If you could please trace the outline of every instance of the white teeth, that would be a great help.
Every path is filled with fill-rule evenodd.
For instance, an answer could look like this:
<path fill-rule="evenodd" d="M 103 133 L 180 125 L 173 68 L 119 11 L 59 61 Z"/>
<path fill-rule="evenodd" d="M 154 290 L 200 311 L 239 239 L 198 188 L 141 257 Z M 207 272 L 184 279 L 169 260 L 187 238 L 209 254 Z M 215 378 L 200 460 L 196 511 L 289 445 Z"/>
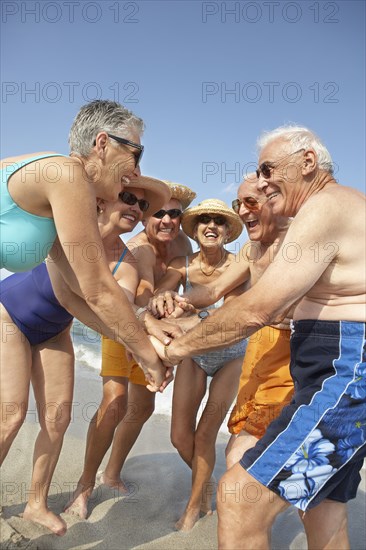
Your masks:
<path fill-rule="evenodd" d="M 205 232 L 205 237 L 215 237 L 216 239 L 217 235 L 214 233 L 210 232 L 206 233 Z"/>
<path fill-rule="evenodd" d="M 129 215 L 124 215 L 123 218 L 130 220 L 134 222 L 136 219 L 136 217 Z"/>
<path fill-rule="evenodd" d="M 131 180 L 126 176 L 122 176 L 121 180 L 125 185 L 129 185 Z"/>

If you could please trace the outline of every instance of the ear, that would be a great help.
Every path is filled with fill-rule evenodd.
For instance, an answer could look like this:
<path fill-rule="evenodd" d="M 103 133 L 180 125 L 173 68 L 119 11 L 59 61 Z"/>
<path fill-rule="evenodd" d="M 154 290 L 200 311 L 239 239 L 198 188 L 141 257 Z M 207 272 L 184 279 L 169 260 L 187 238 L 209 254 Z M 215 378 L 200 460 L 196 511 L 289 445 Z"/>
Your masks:
<path fill-rule="evenodd" d="M 104 199 L 98 198 L 96 199 L 97 209 L 97 213 L 100 214 L 104 211 L 106 202 Z"/>
<path fill-rule="evenodd" d="M 96 151 L 99 155 L 104 156 L 106 145 L 107 147 L 108 138 L 108 134 L 104 131 L 100 131 L 97 135 L 95 139 L 95 146 Z"/>
<path fill-rule="evenodd" d="M 227 243 L 231 236 L 232 232 L 229 226 L 227 224 L 226 226 L 227 230 L 226 235 L 224 241 L 225 239 L 225 244 Z"/>
<path fill-rule="evenodd" d="M 315 170 L 317 166 L 317 156 L 315 151 L 311 149 L 305 151 L 304 156 L 302 170 L 303 175 L 307 175 Z"/>

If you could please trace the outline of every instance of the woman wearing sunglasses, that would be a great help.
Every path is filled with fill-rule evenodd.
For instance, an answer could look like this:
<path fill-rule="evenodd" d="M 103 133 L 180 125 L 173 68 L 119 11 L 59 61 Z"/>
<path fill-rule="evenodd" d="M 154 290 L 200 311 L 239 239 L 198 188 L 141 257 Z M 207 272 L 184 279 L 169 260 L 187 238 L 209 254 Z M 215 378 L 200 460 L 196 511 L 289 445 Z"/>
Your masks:
<path fill-rule="evenodd" d="M 140 139 L 143 129 L 143 121 L 118 103 L 105 100 L 96 100 L 82 107 L 76 117 L 70 131 L 69 140 L 71 155 L 66 156 L 55 153 L 42 153 L 7 158 L 1 164 L 1 221 L 1 261 L 0 266 L 12 272 L 27 271 L 40 264 L 49 255 L 66 284 L 59 286 L 56 280 L 52 282 L 57 297 L 64 306 L 73 308 L 74 296 L 82 297 L 99 319 L 98 323 L 105 334 L 123 343 L 129 338 L 128 326 L 135 321 L 135 316 L 124 294 L 111 275 L 101 241 L 95 211 L 95 196 L 107 201 L 116 201 L 119 195 L 140 173 L 139 165 L 143 151 Z M 165 377 L 166 371 L 143 330 L 138 327 L 134 340 L 129 339 L 128 346 L 142 364 L 147 365 L 156 379 L 156 385 L 160 386 Z M 91 261 L 88 255 L 93 250 L 96 255 Z M 12 322 L 4 317 L 3 322 Z"/>
<path fill-rule="evenodd" d="M 184 360 L 177 368 L 173 399 L 171 438 L 181 457 L 192 470 L 192 489 L 189 501 L 183 514 L 176 524 L 177 530 L 190 530 L 203 513 L 212 513 L 211 502 L 215 483 L 211 478 L 215 462 L 215 445 L 218 431 L 235 396 L 246 342 L 243 341 L 225 349 Z M 160 282 L 158 292 L 170 289 L 177 290 L 180 284 L 187 290 L 197 285 L 202 286 L 218 278 L 236 257 L 225 249 L 225 244 L 234 241 L 242 231 L 242 221 L 222 200 L 208 199 L 186 210 L 182 217 L 182 227 L 186 234 L 198 243 L 200 250 L 190 256 L 176 258 L 170 263 L 166 275 Z M 208 378 L 212 378 L 209 388 L 209 396 L 196 429 L 197 415 L 206 392 Z M 208 311 L 202 311 L 197 314 L 203 319 L 208 315 Z M 224 298 L 210 307 L 217 308 L 223 304 Z M 235 295 L 244 289 L 240 288 L 231 293 Z"/>
<path fill-rule="evenodd" d="M 62 518 L 47 508 L 48 491 L 61 449 L 64 435 L 70 421 L 74 375 L 74 356 L 70 333 L 72 315 L 59 304 L 54 294 L 47 270 L 52 268 L 52 264 L 42 263 L 31 271 L 12 275 L 3 281 L 1 289 L 1 306 L 12 323 L 7 325 L 7 337 L 1 344 L 1 403 L 12 403 L 12 414 L 6 414 L 1 423 L 1 447 L 0 464 L 4 460 L 24 420 L 27 411 L 29 391 L 31 381 L 39 412 L 40 430 L 34 448 L 34 465 L 28 501 L 23 516 L 27 520 L 38 522 L 59 536 L 66 532 L 66 525 Z M 129 191 L 120 193 L 119 200 L 112 202 L 98 200 L 98 224 L 109 268 L 131 304 L 133 304 L 139 280 L 138 268 L 134 257 L 120 238 L 120 234 L 131 232 L 146 213 L 153 212 L 163 204 L 169 194 L 164 183 L 156 179 L 139 177 Z M 95 330 L 98 326 L 98 319 L 79 296 L 75 296 L 74 308 L 78 310 L 78 318 Z M 124 403 L 118 403 L 119 414 L 127 409 L 127 392 Z M 145 374 L 139 368 L 142 384 Z M 98 422 L 103 425 L 103 418 L 99 414 Z"/>

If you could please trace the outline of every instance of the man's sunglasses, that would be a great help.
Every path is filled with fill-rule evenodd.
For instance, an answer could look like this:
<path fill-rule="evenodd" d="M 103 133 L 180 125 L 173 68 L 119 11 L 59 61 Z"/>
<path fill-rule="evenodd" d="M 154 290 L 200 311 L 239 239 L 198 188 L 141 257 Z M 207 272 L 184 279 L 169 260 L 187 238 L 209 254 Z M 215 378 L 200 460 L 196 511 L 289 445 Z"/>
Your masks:
<path fill-rule="evenodd" d="M 212 216 L 207 214 L 203 214 L 199 216 L 198 217 L 198 223 L 201 223 L 206 225 L 213 221 L 216 225 L 221 226 L 225 225 L 227 221 L 224 217 L 217 215 L 219 216 Z"/>
<path fill-rule="evenodd" d="M 259 179 L 261 173 L 265 179 L 266 179 L 270 178 L 271 174 L 271 173 L 282 161 L 291 156 L 305 150 L 306 149 L 302 148 L 298 150 L 283 157 L 276 162 L 277 163 L 265 162 L 263 163 L 257 168 L 256 173 L 257 178 Z"/>
<path fill-rule="evenodd" d="M 162 209 L 153 214 L 153 217 L 159 219 L 163 219 L 167 214 L 171 219 L 175 219 L 182 215 L 182 210 L 178 209 L 172 209 L 166 210 Z"/>
<path fill-rule="evenodd" d="M 131 147 L 137 149 L 137 152 L 133 152 L 133 153 L 135 160 L 135 167 L 138 167 L 144 152 L 144 146 L 139 144 L 137 144 L 131 141 L 121 137 L 113 135 L 107 132 L 107 135 L 112 139 L 116 141 L 121 144 L 130 146 Z M 95 147 L 96 143 L 96 140 L 94 140 L 93 144 Z"/>
<path fill-rule="evenodd" d="M 239 213 L 241 205 L 242 203 L 248 210 L 253 211 L 259 211 L 261 208 L 262 204 L 254 197 L 250 196 L 246 196 L 241 199 L 236 199 L 232 201 L 232 207 L 235 213 Z"/>
<path fill-rule="evenodd" d="M 128 205 L 135 205 L 137 202 L 139 207 L 142 212 L 146 212 L 151 204 L 145 199 L 139 199 L 133 194 L 127 191 L 126 191 L 119 193 L 119 199 L 123 202 Z"/>

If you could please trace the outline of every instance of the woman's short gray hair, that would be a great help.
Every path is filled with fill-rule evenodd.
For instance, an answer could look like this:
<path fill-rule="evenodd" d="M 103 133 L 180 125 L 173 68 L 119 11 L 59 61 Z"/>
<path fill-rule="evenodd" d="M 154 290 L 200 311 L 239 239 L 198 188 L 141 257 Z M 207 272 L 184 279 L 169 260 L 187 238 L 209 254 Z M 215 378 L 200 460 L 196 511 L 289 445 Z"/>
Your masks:
<path fill-rule="evenodd" d="M 69 135 L 69 139 L 70 153 L 85 157 L 89 155 L 93 147 L 93 143 L 99 131 L 103 131 L 123 137 L 130 138 L 131 132 L 135 132 L 140 136 L 142 135 L 144 128 L 143 120 L 117 102 L 108 100 L 95 100 L 81 107 L 73 122 Z"/>
<path fill-rule="evenodd" d="M 302 148 L 307 149 L 311 148 L 316 152 L 318 167 L 332 174 L 334 169 L 333 162 L 330 153 L 314 132 L 304 127 L 285 125 L 277 128 L 271 131 L 265 132 L 260 136 L 257 142 L 257 146 L 260 152 L 269 142 L 275 139 L 280 138 L 290 142 L 294 152 Z"/>

